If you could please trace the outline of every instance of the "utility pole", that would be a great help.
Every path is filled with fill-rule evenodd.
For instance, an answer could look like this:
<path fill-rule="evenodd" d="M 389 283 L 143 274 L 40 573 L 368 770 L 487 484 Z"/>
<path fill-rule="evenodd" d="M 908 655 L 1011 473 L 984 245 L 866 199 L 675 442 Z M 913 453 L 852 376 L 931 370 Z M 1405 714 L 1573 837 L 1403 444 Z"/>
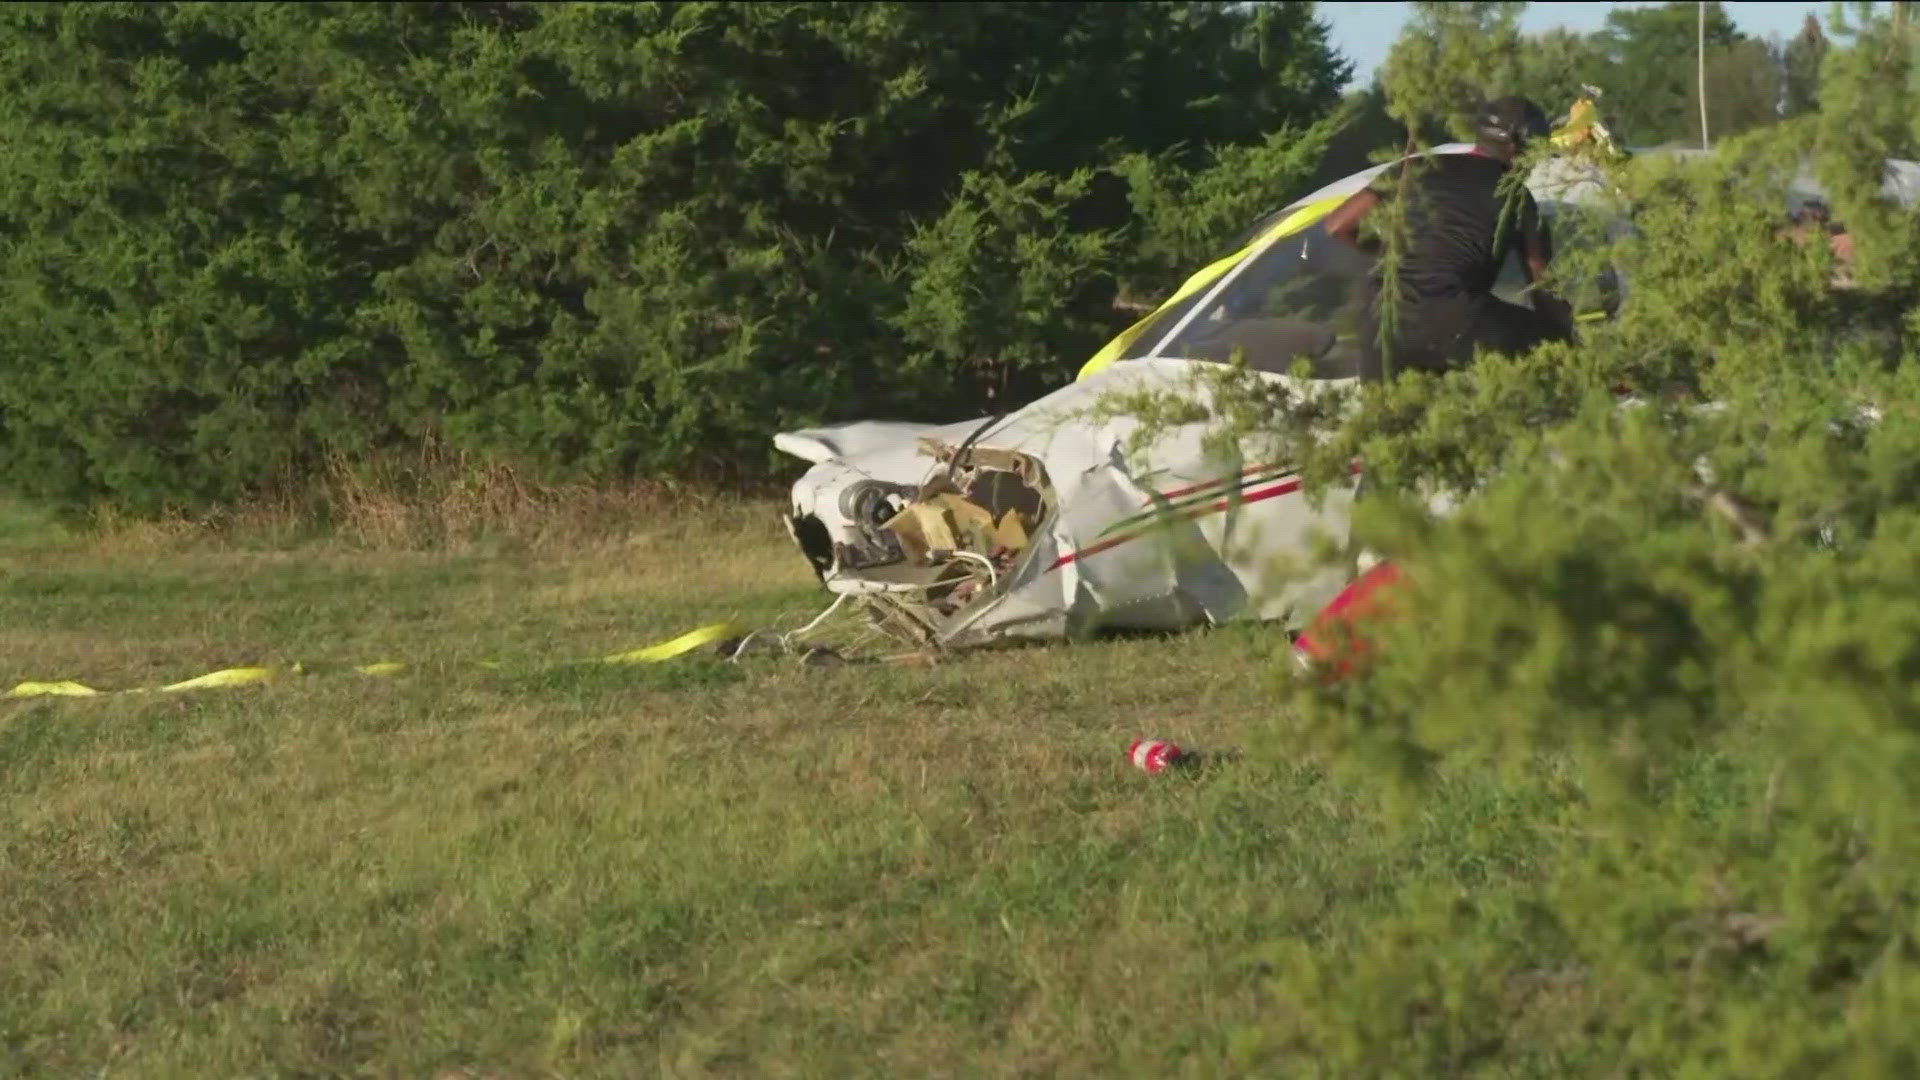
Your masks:
<path fill-rule="evenodd" d="M 1700 0 L 1697 4 L 1697 90 L 1699 102 L 1702 150 L 1710 150 L 1705 54 L 1706 0 Z"/>

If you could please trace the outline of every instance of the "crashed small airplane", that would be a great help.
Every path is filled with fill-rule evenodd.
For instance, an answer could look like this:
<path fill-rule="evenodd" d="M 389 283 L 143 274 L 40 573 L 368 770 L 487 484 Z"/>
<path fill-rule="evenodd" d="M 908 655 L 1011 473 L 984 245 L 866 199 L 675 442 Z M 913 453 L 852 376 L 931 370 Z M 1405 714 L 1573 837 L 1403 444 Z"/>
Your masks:
<path fill-rule="evenodd" d="M 1138 448 L 1139 420 L 1099 406 L 1112 395 L 1141 391 L 1206 396 L 1195 372 L 1227 362 L 1238 349 L 1262 378 L 1295 383 L 1285 371 L 1297 354 L 1313 357 L 1314 381 L 1334 385 L 1353 381 L 1357 356 L 1351 296 L 1366 258 L 1329 238 L 1319 223 L 1332 208 L 1379 172 L 1374 168 L 1323 189 L 1276 213 L 1242 249 L 1193 275 L 1169 300 L 1090 359 L 1075 382 L 1011 414 L 944 425 L 868 421 L 778 434 L 775 447 L 813 464 L 792 489 L 791 534 L 828 591 L 862 605 L 877 624 L 905 643 L 942 650 L 968 648 L 1004 639 L 1068 637 L 1101 630 L 1172 630 L 1248 618 L 1299 626 L 1339 590 L 1346 575 L 1325 571 L 1289 577 L 1274 557 L 1308 550 L 1316 531 L 1343 540 L 1351 492 L 1336 492 L 1312 507 L 1286 463 L 1235 460 L 1208 452 L 1205 422 L 1174 425 Z"/>
<path fill-rule="evenodd" d="M 1353 491 L 1331 491 L 1315 505 L 1288 463 L 1255 461 L 1209 441 L 1207 382 L 1194 376 L 1241 356 L 1249 370 L 1304 395 L 1357 379 L 1358 278 L 1368 270 L 1368 258 L 1330 238 L 1321 225 L 1332 209 L 1392 165 L 1385 164 L 1348 176 L 1282 208 L 1258 224 L 1243 247 L 1194 274 L 1158 308 L 1114 339 L 1083 366 L 1075 382 L 1007 415 L 942 425 L 868 421 L 777 434 L 775 447 L 812 464 L 794 486 L 787 527 L 827 591 L 864 608 L 875 625 L 907 645 L 944 651 L 1013 640 L 1073 637 L 1104 630 L 1179 630 L 1249 618 L 1299 630 L 1348 583 L 1349 573 L 1287 562 L 1310 551 L 1317 536 L 1344 542 Z M 1102 403 L 1143 392 L 1189 399 L 1202 418 L 1145 432 L 1140 419 Z M 1557 207 L 1552 176 L 1536 172 L 1528 184 L 1549 214 Z M 1512 300 L 1524 280 L 1515 260 L 1499 290 Z M 1312 373 L 1304 382 L 1289 373 L 1297 357 L 1308 357 Z M 1470 145 L 1449 143 L 1432 153 L 1468 153 Z"/>
<path fill-rule="evenodd" d="M 1344 583 L 1338 575 L 1290 581 L 1275 574 L 1275 552 L 1309 545 L 1313 529 L 1341 533 L 1350 496 L 1337 493 L 1315 510 L 1299 495 L 1300 480 L 1284 465 L 1227 466 L 1203 451 L 1204 424 L 1181 425 L 1153 442 L 1141 456 L 1125 452 L 1136 421 L 1091 419 L 1097 399 L 1109 392 L 1143 387 L 1188 390 L 1183 378 L 1197 361 L 1148 357 L 1097 373 L 1001 420 L 940 426 L 869 423 L 778 436 L 779 448 L 816 463 L 795 486 L 789 528 L 828 591 L 858 600 L 883 628 L 913 645 L 955 650 L 1003 639 L 1071 636 L 1102 629 L 1174 629 L 1247 617 L 1293 621 L 1309 616 Z"/>
<path fill-rule="evenodd" d="M 1248 370 L 1304 396 L 1356 380 L 1359 278 L 1368 268 L 1367 258 L 1327 236 L 1322 220 L 1348 196 L 1373 180 L 1389 163 L 1357 173 L 1299 199 L 1259 222 L 1245 246 L 1194 274 L 1157 309 L 1114 339 L 1082 367 L 1075 382 L 1007 415 L 942 425 L 869 421 L 777 434 L 775 447 L 812 464 L 793 487 L 788 531 L 834 600 L 864 607 L 873 624 L 910 647 L 946 651 L 1022 639 L 1054 639 L 1112 630 L 1175 631 L 1245 619 L 1302 631 L 1347 586 L 1353 574 L 1304 562 L 1318 537 L 1345 542 L 1353 490 L 1336 490 L 1311 503 L 1287 462 L 1253 460 L 1246 449 L 1220 451 L 1209 438 L 1207 381 L 1195 375 L 1242 357 Z M 1600 197 L 1596 174 L 1553 157 L 1531 172 L 1527 185 L 1550 218 Z M 1101 403 L 1142 392 L 1191 400 L 1197 419 L 1147 432 L 1138 418 Z M 1496 292 L 1521 304 L 1524 276 L 1514 259 Z M 1310 361 L 1307 380 L 1289 374 L 1300 356 Z M 1612 307 L 1622 291 L 1618 281 L 1602 284 Z M 1448 144 L 1431 153 L 1470 153 L 1467 144 Z"/>

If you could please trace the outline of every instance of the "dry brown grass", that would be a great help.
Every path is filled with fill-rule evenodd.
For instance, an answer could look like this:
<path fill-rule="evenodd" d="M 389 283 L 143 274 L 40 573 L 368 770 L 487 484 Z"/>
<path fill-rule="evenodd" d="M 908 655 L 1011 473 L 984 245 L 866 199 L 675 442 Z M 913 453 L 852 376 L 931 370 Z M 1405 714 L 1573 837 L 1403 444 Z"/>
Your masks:
<path fill-rule="evenodd" d="M 237 505 L 199 513 L 172 512 L 156 517 L 133 517 L 104 506 L 93 512 L 85 541 L 100 556 L 136 557 L 197 549 L 282 547 L 322 540 L 357 550 L 383 552 L 458 550 L 481 542 L 535 552 L 554 552 L 623 541 L 664 516 L 704 514 L 766 497 L 779 485 L 727 490 L 697 484 L 655 480 L 603 481 L 549 481 L 536 479 L 514 464 L 481 457 L 430 439 L 410 451 L 365 461 L 334 454 L 316 478 L 282 484 Z"/>
<path fill-rule="evenodd" d="M 330 460 L 321 487 L 332 529 L 352 544 L 374 550 L 406 550 L 453 547 L 484 538 L 501 538 L 534 548 L 566 547 L 627 535 L 640 519 L 666 512 L 698 512 L 716 503 L 716 497 L 692 486 L 653 481 L 607 482 L 539 482 L 509 464 L 487 460 L 429 441 L 411 456 L 368 465 L 336 457 Z"/>

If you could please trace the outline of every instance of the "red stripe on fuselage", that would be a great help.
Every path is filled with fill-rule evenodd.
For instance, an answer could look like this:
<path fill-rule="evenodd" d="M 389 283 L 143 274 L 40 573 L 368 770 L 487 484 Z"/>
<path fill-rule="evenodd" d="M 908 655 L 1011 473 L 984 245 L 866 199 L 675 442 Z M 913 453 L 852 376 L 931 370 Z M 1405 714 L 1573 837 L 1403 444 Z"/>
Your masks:
<path fill-rule="evenodd" d="M 1169 500 L 1174 499 L 1231 483 L 1234 479 L 1243 478 L 1262 472 L 1269 471 L 1279 466 L 1264 465 L 1247 468 L 1232 477 L 1219 478 L 1164 492 L 1159 493 L 1160 498 Z M 1154 500 L 1150 499 L 1142 505 L 1152 506 Z"/>
<path fill-rule="evenodd" d="M 1224 498 L 1213 503 L 1188 509 L 1168 516 L 1168 519 L 1195 519 L 1224 511 L 1236 504 L 1250 504 L 1292 493 L 1300 489 L 1302 482 L 1296 478 L 1266 488 L 1250 492 L 1238 499 Z M 1111 549 L 1140 536 L 1142 532 L 1112 538 L 1061 556 L 1048 568 L 1049 572 L 1071 563 Z"/>
<path fill-rule="evenodd" d="M 1249 493 L 1238 499 L 1224 498 L 1206 506 L 1191 508 L 1170 516 L 1189 520 L 1224 511 L 1236 503 L 1244 504 L 1258 502 L 1292 493 L 1302 487 L 1302 479 L 1295 477 L 1261 490 Z M 1060 556 L 1047 568 L 1049 572 L 1084 558 L 1109 550 L 1141 535 L 1144 531 L 1111 538 Z M 1350 463 L 1350 475 L 1357 476 L 1362 472 L 1361 463 L 1356 460 Z M 1211 485 L 1203 484 L 1192 490 L 1197 490 Z"/>

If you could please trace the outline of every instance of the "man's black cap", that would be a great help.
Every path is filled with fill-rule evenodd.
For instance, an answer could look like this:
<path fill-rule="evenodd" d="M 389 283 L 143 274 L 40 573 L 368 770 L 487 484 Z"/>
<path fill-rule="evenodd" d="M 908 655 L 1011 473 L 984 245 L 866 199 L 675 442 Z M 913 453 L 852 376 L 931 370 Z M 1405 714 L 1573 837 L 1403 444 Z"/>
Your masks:
<path fill-rule="evenodd" d="M 1521 151 L 1534 139 L 1546 136 L 1550 130 L 1548 121 L 1543 111 L 1529 99 L 1518 96 L 1507 96 L 1484 103 L 1477 112 L 1474 126 L 1477 143 L 1484 149 Z"/>

